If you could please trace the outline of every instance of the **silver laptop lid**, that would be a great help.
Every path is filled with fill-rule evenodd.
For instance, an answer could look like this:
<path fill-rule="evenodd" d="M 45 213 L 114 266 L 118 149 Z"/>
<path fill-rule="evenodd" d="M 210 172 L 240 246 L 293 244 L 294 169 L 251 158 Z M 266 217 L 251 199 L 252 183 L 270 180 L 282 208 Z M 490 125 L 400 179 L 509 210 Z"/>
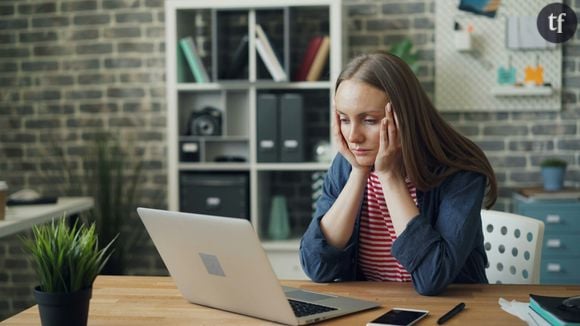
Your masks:
<path fill-rule="evenodd" d="M 161 257 L 183 296 L 190 302 L 233 312 L 288 324 L 297 324 L 298 322 L 276 277 L 256 234 L 249 221 L 242 219 L 217 217 L 205 215 L 174 212 L 142 208 L 137 210 Z"/>

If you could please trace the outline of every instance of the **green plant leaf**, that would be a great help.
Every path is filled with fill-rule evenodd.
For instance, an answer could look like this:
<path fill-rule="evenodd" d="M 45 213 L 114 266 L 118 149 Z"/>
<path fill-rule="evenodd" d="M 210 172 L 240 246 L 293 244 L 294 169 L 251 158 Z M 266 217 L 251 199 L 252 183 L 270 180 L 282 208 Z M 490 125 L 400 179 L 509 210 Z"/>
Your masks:
<path fill-rule="evenodd" d="M 78 220 L 71 228 L 66 224 L 66 213 L 58 222 L 54 221 L 45 225 L 33 227 L 32 238 L 22 238 L 25 249 L 31 254 L 37 276 L 40 283 L 41 290 L 47 292 L 73 292 L 90 287 L 110 256 L 114 239 L 103 248 L 99 249 L 94 223 L 89 227 L 79 225 Z"/>
<path fill-rule="evenodd" d="M 546 158 L 548 159 L 544 159 L 540 164 L 541 167 L 565 167 L 567 166 L 567 162 L 561 159 L 557 158 Z"/>
<path fill-rule="evenodd" d="M 419 66 L 417 62 L 418 56 L 416 53 L 413 53 L 413 45 L 411 39 L 405 38 L 400 41 L 392 45 L 389 51 L 391 54 L 395 55 L 400 58 L 407 63 L 413 72 L 417 73 Z"/>
<path fill-rule="evenodd" d="M 56 165 L 62 167 L 63 183 L 69 183 L 62 192 L 68 195 L 82 195 L 94 197 L 94 208 L 83 214 L 83 220 L 95 222 L 97 236 L 101 244 L 108 243 L 116 238 L 116 247 L 102 273 L 120 274 L 125 272 L 126 267 L 124 258 L 127 254 L 146 234 L 143 228 L 139 229 L 132 227 L 131 217 L 136 217 L 135 211 L 141 177 L 143 162 L 139 156 L 134 143 L 125 133 L 121 139 L 121 134 L 105 130 L 94 133 L 94 137 L 86 147 L 85 155 L 69 157 L 67 152 L 62 150 L 62 143 L 53 143 L 51 157 L 56 158 Z M 157 205 L 161 205 L 163 196 L 159 196 L 159 201 Z M 80 160 L 80 168 L 77 167 Z"/>

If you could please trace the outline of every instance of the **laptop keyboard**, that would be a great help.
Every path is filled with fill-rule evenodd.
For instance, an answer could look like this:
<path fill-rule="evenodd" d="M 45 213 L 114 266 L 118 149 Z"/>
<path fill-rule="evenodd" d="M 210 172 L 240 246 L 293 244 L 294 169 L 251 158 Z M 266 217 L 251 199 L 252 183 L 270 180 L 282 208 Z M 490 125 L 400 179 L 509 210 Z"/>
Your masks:
<path fill-rule="evenodd" d="M 288 299 L 289 302 L 294 312 L 297 317 L 301 317 L 316 314 L 334 310 L 338 310 L 335 308 L 309 303 Z"/>

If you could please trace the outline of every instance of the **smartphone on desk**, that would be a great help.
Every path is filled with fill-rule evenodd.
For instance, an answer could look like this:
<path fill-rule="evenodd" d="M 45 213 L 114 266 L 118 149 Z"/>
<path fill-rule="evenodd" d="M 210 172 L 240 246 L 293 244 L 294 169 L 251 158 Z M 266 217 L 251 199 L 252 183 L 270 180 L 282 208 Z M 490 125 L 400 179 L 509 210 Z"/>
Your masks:
<path fill-rule="evenodd" d="M 393 308 L 386 313 L 371 321 L 367 323 L 367 326 L 408 326 L 413 325 L 423 318 L 428 315 L 429 311 L 423 310 L 410 309 L 400 308 Z"/>

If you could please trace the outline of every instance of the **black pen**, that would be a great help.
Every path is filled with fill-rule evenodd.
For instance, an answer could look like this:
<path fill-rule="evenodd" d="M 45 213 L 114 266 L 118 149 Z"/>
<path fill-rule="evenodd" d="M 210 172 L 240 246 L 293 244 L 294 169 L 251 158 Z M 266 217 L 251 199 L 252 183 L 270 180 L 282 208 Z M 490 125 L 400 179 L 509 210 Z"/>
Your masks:
<path fill-rule="evenodd" d="M 438 319 L 437 324 L 440 325 L 446 322 L 453 317 L 463 310 L 465 307 L 465 303 L 462 302 L 457 305 L 452 309 L 448 312 Z"/>

